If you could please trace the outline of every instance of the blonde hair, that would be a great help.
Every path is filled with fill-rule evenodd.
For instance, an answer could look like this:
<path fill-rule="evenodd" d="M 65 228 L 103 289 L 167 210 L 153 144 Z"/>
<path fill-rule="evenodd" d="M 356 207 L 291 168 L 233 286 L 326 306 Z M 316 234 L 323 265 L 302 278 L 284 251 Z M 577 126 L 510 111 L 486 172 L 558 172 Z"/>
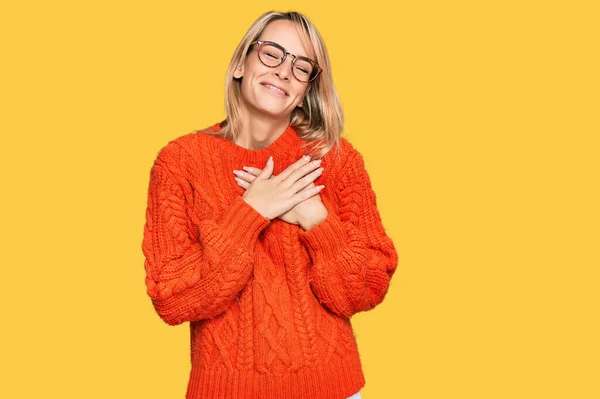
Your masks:
<path fill-rule="evenodd" d="M 285 12 L 269 11 L 260 16 L 251 26 L 236 49 L 230 62 L 226 76 L 225 101 L 226 119 L 220 122 L 221 129 L 217 132 L 206 130 L 201 131 L 206 133 L 216 135 L 231 141 L 236 140 L 241 130 L 240 114 L 241 108 L 241 79 L 237 79 L 233 76 L 237 66 L 243 65 L 250 49 L 250 43 L 257 39 L 269 23 L 282 19 L 292 21 L 303 43 L 312 45 L 316 62 L 322 69 L 320 75 L 313 81 L 307 84 L 312 86 L 304 98 L 302 107 L 297 107 L 291 112 L 290 123 L 295 129 L 298 135 L 304 142 L 304 148 L 311 147 L 309 151 L 313 158 L 322 158 L 335 145 L 341 151 L 340 137 L 343 130 L 344 120 L 342 106 L 333 82 L 329 57 L 324 41 L 316 28 L 307 17 L 300 13 L 291 11 Z"/>

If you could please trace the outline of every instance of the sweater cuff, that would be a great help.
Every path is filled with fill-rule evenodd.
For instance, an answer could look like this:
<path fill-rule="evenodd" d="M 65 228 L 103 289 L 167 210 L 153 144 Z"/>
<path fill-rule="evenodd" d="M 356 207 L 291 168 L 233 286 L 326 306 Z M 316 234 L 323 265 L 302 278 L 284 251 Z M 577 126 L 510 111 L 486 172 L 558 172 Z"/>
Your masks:
<path fill-rule="evenodd" d="M 322 222 L 308 230 L 299 232 L 299 239 L 304 243 L 315 261 L 322 259 L 334 259 L 346 246 L 347 234 L 343 223 L 337 214 L 328 205 L 328 216 Z"/>
<path fill-rule="evenodd" d="M 231 239 L 231 244 L 236 245 L 243 248 L 247 248 L 253 246 L 257 239 L 260 232 L 270 224 L 270 220 L 266 218 L 245 201 L 241 196 L 235 198 L 221 217 L 219 224 L 221 226 L 223 234 Z"/>

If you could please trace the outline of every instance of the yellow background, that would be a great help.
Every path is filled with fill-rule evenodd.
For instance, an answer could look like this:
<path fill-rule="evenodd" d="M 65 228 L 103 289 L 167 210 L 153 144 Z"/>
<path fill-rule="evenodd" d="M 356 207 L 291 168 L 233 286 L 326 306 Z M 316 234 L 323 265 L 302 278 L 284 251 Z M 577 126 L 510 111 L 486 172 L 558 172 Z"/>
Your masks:
<path fill-rule="evenodd" d="M 484 1 L 331 2 L 306 0 L 301 2 L 103 1 L 42 1 L 5 3 L 0 13 L 1 55 L 1 263 L 0 290 L 2 329 L 0 398 L 184 398 L 189 369 L 189 324 L 171 327 L 159 320 L 146 294 L 141 246 L 150 166 L 160 148 L 173 138 L 220 121 L 224 116 L 223 96 L 225 73 L 233 51 L 252 22 L 267 9 L 302 11 L 314 22 L 326 40 L 346 118 L 345 136 L 363 153 L 386 229 L 398 247 L 400 261 L 386 300 L 374 310 L 356 315 L 353 319 L 367 381 L 362 391 L 364 399 L 481 398 L 600 398 L 599 303 L 599 70 L 599 13 L 593 1 Z"/>

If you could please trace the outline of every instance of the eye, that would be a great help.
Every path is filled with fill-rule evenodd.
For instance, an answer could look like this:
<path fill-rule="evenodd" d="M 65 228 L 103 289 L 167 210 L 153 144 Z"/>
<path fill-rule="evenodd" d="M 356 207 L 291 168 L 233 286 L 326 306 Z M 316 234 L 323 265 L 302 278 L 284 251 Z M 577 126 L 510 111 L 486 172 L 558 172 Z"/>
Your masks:
<path fill-rule="evenodd" d="M 276 59 L 279 58 L 275 55 L 271 53 L 267 53 L 265 54 L 272 58 Z"/>

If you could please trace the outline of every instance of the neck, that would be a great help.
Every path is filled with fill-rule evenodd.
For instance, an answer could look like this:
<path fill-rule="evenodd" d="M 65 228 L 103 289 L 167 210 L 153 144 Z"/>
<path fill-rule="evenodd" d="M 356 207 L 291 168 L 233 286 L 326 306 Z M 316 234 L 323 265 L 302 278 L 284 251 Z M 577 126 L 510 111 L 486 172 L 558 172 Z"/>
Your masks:
<path fill-rule="evenodd" d="M 242 124 L 242 129 L 238 137 L 235 141 L 235 144 L 245 148 L 254 150 L 266 148 L 278 138 L 285 130 L 289 124 L 289 116 L 279 119 L 275 119 L 262 115 L 250 115 L 243 111 L 241 116 Z"/>

